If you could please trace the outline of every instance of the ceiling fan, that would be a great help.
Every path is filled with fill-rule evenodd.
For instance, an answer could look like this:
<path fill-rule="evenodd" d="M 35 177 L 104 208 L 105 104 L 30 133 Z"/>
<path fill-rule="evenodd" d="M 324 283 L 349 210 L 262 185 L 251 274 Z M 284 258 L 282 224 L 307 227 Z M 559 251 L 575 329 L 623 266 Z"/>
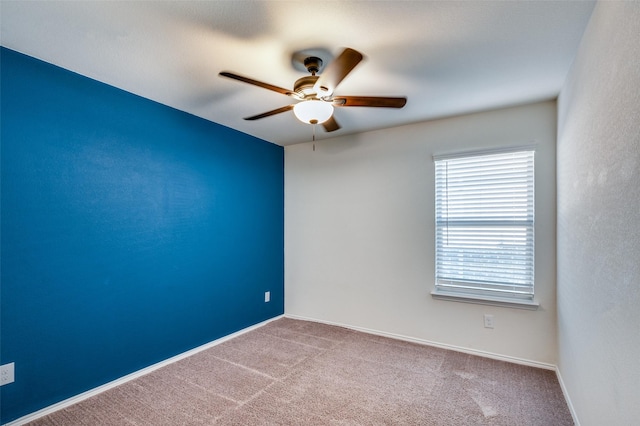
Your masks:
<path fill-rule="evenodd" d="M 406 97 L 337 96 L 333 94 L 338 85 L 355 67 L 363 58 L 362 54 L 353 49 L 347 48 L 327 65 L 320 75 L 316 75 L 322 66 L 323 62 L 321 58 L 314 56 L 304 58 L 304 65 L 311 75 L 300 78 L 294 83 L 293 90 L 286 89 L 226 71 L 220 72 L 219 75 L 277 92 L 292 97 L 299 102 L 260 114 L 244 118 L 246 120 L 255 120 L 292 110 L 297 118 L 301 121 L 310 124 L 321 124 L 327 132 L 338 130 L 340 126 L 333 116 L 334 107 L 375 107 L 402 108 L 406 103 Z"/>

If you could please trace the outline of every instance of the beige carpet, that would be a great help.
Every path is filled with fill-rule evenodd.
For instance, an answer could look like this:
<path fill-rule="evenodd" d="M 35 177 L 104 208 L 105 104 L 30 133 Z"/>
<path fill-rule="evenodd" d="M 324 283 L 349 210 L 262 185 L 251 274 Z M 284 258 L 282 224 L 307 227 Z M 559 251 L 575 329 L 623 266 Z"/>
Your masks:
<path fill-rule="evenodd" d="M 572 419 L 554 372 L 507 363 L 362 333 L 334 326 L 283 318 L 257 329 L 31 423 L 31 425 L 436 425 L 573 425 Z"/>

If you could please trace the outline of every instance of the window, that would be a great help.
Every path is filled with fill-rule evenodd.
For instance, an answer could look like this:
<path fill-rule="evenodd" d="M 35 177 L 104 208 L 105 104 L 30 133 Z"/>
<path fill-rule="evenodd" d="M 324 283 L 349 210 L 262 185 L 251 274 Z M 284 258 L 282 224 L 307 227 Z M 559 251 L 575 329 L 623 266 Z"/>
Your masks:
<path fill-rule="evenodd" d="M 518 150 L 435 157 L 436 213 L 436 281 L 434 297 L 458 300 L 536 306 L 533 300 L 534 292 L 534 150 Z"/>

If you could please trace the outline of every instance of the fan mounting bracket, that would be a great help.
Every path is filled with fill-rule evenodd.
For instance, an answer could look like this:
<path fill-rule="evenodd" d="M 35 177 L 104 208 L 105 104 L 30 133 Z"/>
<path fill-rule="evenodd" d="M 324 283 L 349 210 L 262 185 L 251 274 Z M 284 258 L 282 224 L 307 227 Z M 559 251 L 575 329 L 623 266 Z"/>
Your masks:
<path fill-rule="evenodd" d="M 307 48 L 292 53 L 291 58 L 291 64 L 295 70 L 305 73 L 309 72 L 308 68 L 305 62 L 308 58 L 316 58 L 320 60 L 316 73 L 321 74 L 325 66 L 334 59 L 334 55 L 327 48 Z"/>
<path fill-rule="evenodd" d="M 304 64 L 307 69 L 308 72 L 312 74 L 312 76 L 315 76 L 319 71 L 323 64 L 323 62 L 321 58 L 313 56 L 311 56 L 304 59 Z"/>

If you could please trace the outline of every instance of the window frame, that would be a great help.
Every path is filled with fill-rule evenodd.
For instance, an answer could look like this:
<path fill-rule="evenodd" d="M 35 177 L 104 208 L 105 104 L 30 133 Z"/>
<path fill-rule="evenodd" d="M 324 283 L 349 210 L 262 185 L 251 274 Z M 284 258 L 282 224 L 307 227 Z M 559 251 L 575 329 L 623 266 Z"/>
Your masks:
<path fill-rule="evenodd" d="M 434 196 L 435 216 L 435 272 L 435 282 L 434 289 L 431 293 L 432 298 L 462 302 L 514 307 L 528 309 L 537 309 L 540 305 L 535 299 L 535 153 L 535 146 L 529 145 L 500 149 L 464 152 L 433 156 L 435 179 L 435 192 Z M 459 226 L 473 229 L 486 228 L 505 226 L 512 227 L 530 222 L 527 237 L 527 250 L 530 254 L 531 269 L 526 271 L 530 278 L 530 288 L 527 280 L 527 285 L 508 283 L 490 283 L 463 279 L 459 281 L 437 276 L 440 270 L 438 265 L 443 265 L 443 254 L 441 249 L 443 241 L 441 232 L 448 232 L 452 227 L 449 220 L 451 212 L 445 210 L 446 220 L 439 216 L 442 212 L 438 197 L 442 195 L 442 185 L 449 182 L 442 182 L 438 174 L 439 166 L 448 162 L 460 162 L 468 161 L 474 157 L 485 157 L 495 155 L 501 156 L 524 152 L 531 153 L 531 166 L 530 174 L 522 177 L 527 179 L 527 201 L 527 214 L 526 219 L 515 219 L 497 222 L 479 220 L 482 215 L 472 216 L 461 216 L 458 220 Z M 518 295 L 515 287 L 523 288 L 531 293 Z M 502 286 L 511 287 L 511 291 L 495 290 Z M 464 270 L 469 267 L 452 267 L 454 271 L 458 269 Z M 447 187 L 444 195 L 449 196 Z M 477 176 L 472 175 L 471 179 L 476 180 Z M 445 272 L 452 273 L 446 267 Z M 506 214 L 506 207 L 501 214 Z M 443 220 L 447 221 L 443 228 Z M 440 246 L 438 240 L 439 236 L 441 239 Z M 448 180 L 448 170 L 445 176 Z"/>

